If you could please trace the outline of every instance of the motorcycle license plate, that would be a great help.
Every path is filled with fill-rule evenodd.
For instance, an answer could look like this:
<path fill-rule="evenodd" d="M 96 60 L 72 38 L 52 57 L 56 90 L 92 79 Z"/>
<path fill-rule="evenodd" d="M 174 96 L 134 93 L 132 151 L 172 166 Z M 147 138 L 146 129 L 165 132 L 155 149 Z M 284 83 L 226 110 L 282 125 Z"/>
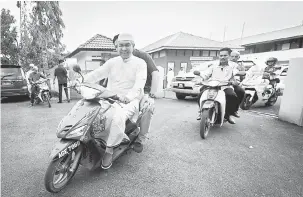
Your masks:
<path fill-rule="evenodd" d="M 183 83 L 179 83 L 178 86 L 180 88 L 184 88 L 184 84 Z"/>
<path fill-rule="evenodd" d="M 78 141 L 74 142 L 74 143 L 70 145 L 66 148 L 63 150 L 59 152 L 59 158 L 60 158 L 66 155 L 67 154 L 68 154 L 73 150 L 77 148 L 80 144 L 80 141 Z"/>

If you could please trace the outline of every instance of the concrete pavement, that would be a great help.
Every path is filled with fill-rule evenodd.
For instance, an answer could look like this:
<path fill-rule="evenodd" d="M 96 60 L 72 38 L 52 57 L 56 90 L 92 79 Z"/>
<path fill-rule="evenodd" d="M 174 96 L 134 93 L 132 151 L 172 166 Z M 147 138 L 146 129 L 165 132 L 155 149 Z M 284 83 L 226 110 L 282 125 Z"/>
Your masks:
<path fill-rule="evenodd" d="M 44 174 L 48 164 L 48 155 L 54 143 L 58 141 L 55 134 L 56 129 L 61 119 L 71 108 L 76 102 L 58 104 L 53 101 L 53 108 L 41 105 L 29 108 L 29 102 L 10 102 L 1 104 L 2 156 L 2 196 L 11 197 L 27 196 L 36 197 L 58 196 L 62 197 L 99 196 L 214 196 L 276 196 L 303 196 L 303 128 L 271 118 L 249 113 L 242 113 L 236 125 L 225 124 L 222 128 L 213 128 L 207 140 L 202 140 L 199 135 L 199 122 L 195 120 L 197 113 L 197 105 L 195 100 L 188 100 L 184 101 L 167 99 L 156 99 L 156 110 L 149 137 L 143 152 L 139 154 L 132 152 L 122 157 L 107 171 L 102 170 L 90 171 L 84 168 L 80 167 L 74 178 L 67 188 L 60 193 L 52 195 L 45 190 L 43 183 Z"/>

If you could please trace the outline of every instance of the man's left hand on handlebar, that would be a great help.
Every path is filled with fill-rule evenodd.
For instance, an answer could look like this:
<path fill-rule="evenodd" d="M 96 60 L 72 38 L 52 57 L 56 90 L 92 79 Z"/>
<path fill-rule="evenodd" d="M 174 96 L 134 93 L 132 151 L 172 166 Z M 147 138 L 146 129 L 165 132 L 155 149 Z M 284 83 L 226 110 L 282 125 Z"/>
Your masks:
<path fill-rule="evenodd" d="M 130 102 L 130 101 L 127 97 L 122 95 L 118 95 L 119 101 L 125 104 L 131 103 Z"/>

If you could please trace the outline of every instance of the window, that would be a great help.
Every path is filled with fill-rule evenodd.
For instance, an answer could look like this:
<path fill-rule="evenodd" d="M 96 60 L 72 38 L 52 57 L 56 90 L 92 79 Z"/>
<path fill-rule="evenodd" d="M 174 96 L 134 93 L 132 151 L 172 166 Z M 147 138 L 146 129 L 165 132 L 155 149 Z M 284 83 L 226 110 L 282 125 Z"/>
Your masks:
<path fill-rule="evenodd" d="M 160 51 L 160 57 L 164 57 L 166 55 L 166 51 L 165 50 L 161 50 L 163 51 Z"/>
<path fill-rule="evenodd" d="M 299 41 L 301 40 L 298 39 L 294 39 L 296 40 L 291 40 L 290 45 L 290 49 L 295 49 L 300 47 L 300 42 Z"/>
<path fill-rule="evenodd" d="M 155 52 L 153 56 L 153 58 L 158 58 L 159 57 L 159 53 L 157 52 Z"/>
<path fill-rule="evenodd" d="M 282 50 L 286 50 L 290 49 L 290 43 L 288 42 L 289 43 L 284 43 L 282 46 Z"/>
<path fill-rule="evenodd" d="M 191 50 L 185 50 L 185 56 L 193 56 L 193 51 Z"/>
<path fill-rule="evenodd" d="M 217 55 L 217 51 L 210 51 L 210 55 L 211 57 L 215 57 Z"/>
<path fill-rule="evenodd" d="M 169 50 L 169 54 L 172 56 L 177 56 L 177 50 Z"/>
<path fill-rule="evenodd" d="M 184 56 L 185 55 L 185 51 L 183 50 L 177 50 L 177 56 Z"/>
<path fill-rule="evenodd" d="M 209 56 L 209 51 L 207 51 L 203 50 L 202 56 Z"/>
<path fill-rule="evenodd" d="M 193 56 L 195 57 L 199 57 L 200 55 L 200 51 L 199 50 L 195 50 L 194 52 L 193 50 Z"/>
<path fill-rule="evenodd" d="M 282 44 L 280 43 L 276 43 L 275 46 L 275 50 L 278 51 L 282 50 Z"/>

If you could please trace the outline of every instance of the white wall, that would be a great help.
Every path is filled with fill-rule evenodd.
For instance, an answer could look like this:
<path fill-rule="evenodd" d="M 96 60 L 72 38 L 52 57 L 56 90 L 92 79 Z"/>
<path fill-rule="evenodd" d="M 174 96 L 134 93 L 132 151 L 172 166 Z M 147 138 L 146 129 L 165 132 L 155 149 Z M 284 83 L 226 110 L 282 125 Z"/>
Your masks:
<path fill-rule="evenodd" d="M 278 58 L 279 61 L 287 61 L 291 59 L 292 58 L 303 57 L 303 48 L 298 48 L 300 49 L 293 49 L 281 51 L 274 51 L 261 53 L 257 53 L 251 54 L 241 55 L 241 60 L 255 60 L 256 58 L 261 61 L 265 61 L 266 59 L 270 57 L 274 57 Z"/>
<path fill-rule="evenodd" d="M 302 86 L 303 82 L 303 58 L 292 58 L 294 59 L 290 59 L 290 66 L 288 70 L 287 78 L 285 80 L 285 87 L 283 95 L 280 106 L 279 115 L 279 119 L 290 122 L 296 124 L 300 126 L 303 126 L 303 90 Z"/>

